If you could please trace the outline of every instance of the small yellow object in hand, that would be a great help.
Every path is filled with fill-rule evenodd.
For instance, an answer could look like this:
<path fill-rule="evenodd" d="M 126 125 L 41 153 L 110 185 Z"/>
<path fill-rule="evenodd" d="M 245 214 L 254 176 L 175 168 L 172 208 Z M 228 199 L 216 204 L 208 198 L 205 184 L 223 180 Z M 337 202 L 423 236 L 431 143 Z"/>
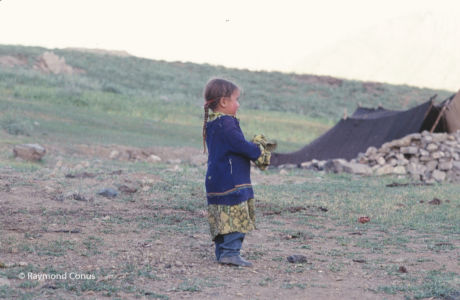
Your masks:
<path fill-rule="evenodd" d="M 260 156 L 255 162 L 256 165 L 259 169 L 264 170 L 267 168 L 270 163 L 271 153 L 273 151 L 276 149 L 277 145 L 276 141 L 272 141 L 267 139 L 264 135 L 260 134 L 259 135 L 255 135 L 252 140 L 253 143 L 258 144 L 261 151 L 261 155 Z"/>

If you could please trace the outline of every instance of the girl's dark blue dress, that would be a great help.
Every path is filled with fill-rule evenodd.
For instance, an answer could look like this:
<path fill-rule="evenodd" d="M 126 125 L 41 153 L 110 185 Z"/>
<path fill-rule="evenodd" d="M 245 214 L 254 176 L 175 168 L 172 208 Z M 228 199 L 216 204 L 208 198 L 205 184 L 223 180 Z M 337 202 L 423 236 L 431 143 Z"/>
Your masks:
<path fill-rule="evenodd" d="M 246 140 L 240 128 L 238 119 L 236 117 L 219 113 L 212 113 L 206 127 L 206 142 L 209 153 L 205 183 L 208 203 L 208 218 L 213 241 L 216 236 L 236 232 L 247 233 L 255 228 L 254 197 L 250 176 L 251 167 L 250 162 L 258 159 L 264 150 L 258 145 Z"/>

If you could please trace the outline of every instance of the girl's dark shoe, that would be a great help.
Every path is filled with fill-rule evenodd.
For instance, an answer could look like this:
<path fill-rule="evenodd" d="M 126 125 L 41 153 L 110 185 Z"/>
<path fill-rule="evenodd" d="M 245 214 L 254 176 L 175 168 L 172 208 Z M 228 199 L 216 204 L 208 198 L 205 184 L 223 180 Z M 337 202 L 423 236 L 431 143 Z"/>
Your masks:
<path fill-rule="evenodd" d="M 238 255 L 234 256 L 229 256 L 220 258 L 219 263 L 224 264 L 228 264 L 237 266 L 248 267 L 252 267 L 253 265 L 251 262 L 247 261 L 240 256 L 241 255 Z"/>

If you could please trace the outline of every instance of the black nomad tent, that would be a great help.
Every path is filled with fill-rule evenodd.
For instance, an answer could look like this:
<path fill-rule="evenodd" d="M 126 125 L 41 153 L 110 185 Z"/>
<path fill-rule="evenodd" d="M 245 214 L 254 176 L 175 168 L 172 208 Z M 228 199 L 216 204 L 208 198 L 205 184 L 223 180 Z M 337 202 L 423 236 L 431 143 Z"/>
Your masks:
<path fill-rule="evenodd" d="M 341 158 L 349 160 L 355 158 L 361 152 L 365 152 L 370 145 L 378 148 L 386 142 L 401 138 L 409 134 L 426 130 L 434 132 L 454 132 L 460 128 L 460 92 L 453 95 L 436 106 L 433 101 L 436 96 L 424 103 L 405 111 L 388 110 L 383 108 L 374 109 L 358 107 L 351 117 L 345 117 L 328 131 L 309 144 L 297 151 L 289 153 L 273 153 L 271 159 L 271 165 L 276 166 L 284 164 L 298 164 L 315 159 L 322 160 Z"/>

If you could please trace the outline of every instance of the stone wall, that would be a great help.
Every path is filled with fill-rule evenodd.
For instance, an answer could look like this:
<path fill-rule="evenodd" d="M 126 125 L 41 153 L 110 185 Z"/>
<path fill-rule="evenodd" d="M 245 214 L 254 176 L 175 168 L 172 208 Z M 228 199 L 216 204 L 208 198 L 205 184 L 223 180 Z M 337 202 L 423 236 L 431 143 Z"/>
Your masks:
<path fill-rule="evenodd" d="M 347 161 L 343 159 L 336 159 L 325 161 L 319 161 L 315 160 L 301 164 L 302 168 L 321 170 L 338 173 L 339 172 L 344 172 L 367 175 L 380 175 L 395 174 L 409 176 L 414 179 L 426 182 L 445 181 L 460 182 L 460 131 L 454 134 L 440 133 L 430 133 L 426 131 L 420 133 L 411 134 L 400 139 L 383 144 L 379 149 L 372 147 L 368 148 L 365 153 L 360 153 L 357 158 Z M 291 166 L 283 166 L 288 169 Z"/>

